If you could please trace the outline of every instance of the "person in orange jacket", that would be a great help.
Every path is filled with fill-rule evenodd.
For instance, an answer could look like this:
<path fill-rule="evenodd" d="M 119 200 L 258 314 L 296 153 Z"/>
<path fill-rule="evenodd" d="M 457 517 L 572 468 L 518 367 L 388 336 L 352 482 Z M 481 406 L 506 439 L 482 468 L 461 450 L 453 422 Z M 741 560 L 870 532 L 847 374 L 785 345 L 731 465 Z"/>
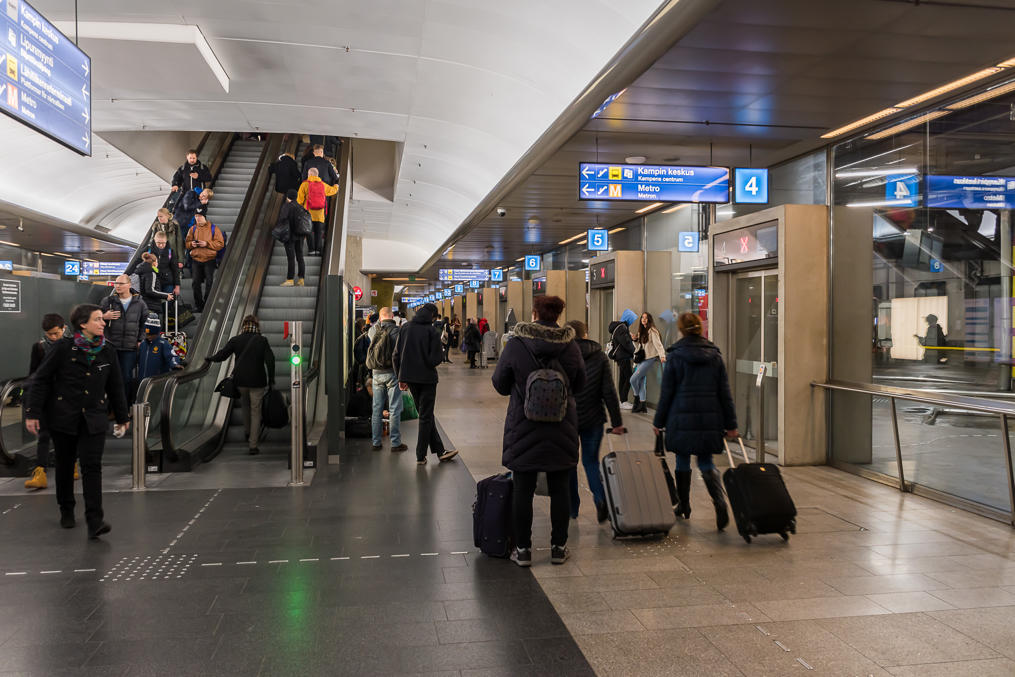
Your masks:
<path fill-rule="evenodd" d="M 222 232 L 206 219 L 207 207 L 203 206 L 197 210 L 195 217 L 196 222 L 189 230 L 186 237 L 186 247 L 190 254 L 193 263 L 192 268 L 194 296 L 196 312 L 203 312 L 205 301 L 210 295 L 214 279 L 214 273 L 216 269 L 218 252 L 224 248 L 225 243 Z"/>
<path fill-rule="evenodd" d="M 297 198 L 298 204 L 309 211 L 313 225 L 312 239 L 309 245 L 309 254 L 320 254 L 322 249 L 325 226 L 324 222 L 327 202 L 327 198 L 338 193 L 338 184 L 331 186 L 322 181 L 317 168 L 311 167 L 308 171 L 308 178 L 300 186 Z"/>

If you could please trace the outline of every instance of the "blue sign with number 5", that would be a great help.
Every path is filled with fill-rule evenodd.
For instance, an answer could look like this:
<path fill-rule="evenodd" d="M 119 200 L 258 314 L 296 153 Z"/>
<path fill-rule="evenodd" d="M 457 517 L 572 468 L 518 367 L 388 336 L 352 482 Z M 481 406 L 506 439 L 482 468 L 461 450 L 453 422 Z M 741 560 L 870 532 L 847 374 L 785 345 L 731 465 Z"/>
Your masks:
<path fill-rule="evenodd" d="M 699 251 L 699 232 L 678 232 L 678 252 L 693 252 L 695 253 Z"/>
<path fill-rule="evenodd" d="M 769 202 L 768 191 L 768 169 L 734 168 L 734 199 L 736 203 L 759 204 L 765 204 Z"/>
<path fill-rule="evenodd" d="M 537 271 L 541 269 L 540 255 L 527 255 L 524 259 L 524 269 L 527 271 Z"/>
<path fill-rule="evenodd" d="M 590 251 L 609 251 L 608 236 L 608 231 L 604 229 L 589 229 L 587 235 L 587 249 Z"/>

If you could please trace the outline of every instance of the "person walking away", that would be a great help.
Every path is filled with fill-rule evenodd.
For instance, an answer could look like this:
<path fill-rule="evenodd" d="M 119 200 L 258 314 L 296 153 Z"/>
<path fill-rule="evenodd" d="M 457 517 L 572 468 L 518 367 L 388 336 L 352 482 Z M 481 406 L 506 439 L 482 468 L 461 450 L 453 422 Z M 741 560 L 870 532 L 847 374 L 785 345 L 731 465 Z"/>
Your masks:
<path fill-rule="evenodd" d="M 240 334 L 232 337 L 220 351 L 206 358 L 206 362 L 223 362 L 231 356 L 236 356 L 233 372 L 233 379 L 240 393 L 240 404 L 243 416 L 245 435 L 248 440 L 248 450 L 250 455 L 256 455 L 260 453 L 258 445 L 261 429 L 262 402 L 268 386 L 275 386 L 275 357 L 267 338 L 260 334 L 259 322 L 256 316 L 248 315 L 243 318 Z"/>
<path fill-rule="evenodd" d="M 323 246 L 323 240 L 325 229 L 325 219 L 327 203 L 327 198 L 334 195 L 338 192 L 337 184 L 333 186 L 327 184 L 320 178 L 317 167 L 310 167 L 306 179 L 299 188 L 297 200 L 298 204 L 309 211 L 313 227 L 313 231 L 309 254 L 320 254 Z"/>
<path fill-rule="evenodd" d="M 513 515 L 515 544 L 510 558 L 520 566 L 531 566 L 533 501 L 538 473 L 545 472 L 551 501 L 551 564 L 562 564 L 568 559 L 569 479 L 579 460 L 578 421 L 574 393 L 582 391 L 586 382 L 585 366 L 571 326 L 559 327 L 557 321 L 564 309 L 564 301 L 556 296 L 540 296 L 533 300 L 533 322 L 517 324 L 498 361 L 492 380 L 495 390 L 501 395 L 510 396 L 504 427 L 502 464 L 513 472 Z M 529 390 L 535 391 L 538 385 L 540 397 L 529 400 Z M 532 372 L 539 372 L 531 383 Z M 546 397 L 548 389 L 553 396 Z"/>
<path fill-rule="evenodd" d="M 177 279 L 180 270 L 184 267 L 183 254 L 185 248 L 182 229 L 179 223 L 168 209 L 160 208 L 157 213 L 156 222 L 154 229 L 153 242 L 158 233 L 164 233 L 167 238 L 167 245 L 172 255 L 174 267 L 177 272 Z"/>
<path fill-rule="evenodd" d="M 420 307 L 410 322 L 400 328 L 392 356 L 392 365 L 401 389 L 410 391 L 419 412 L 416 457 L 417 466 L 426 465 L 428 448 L 442 462 L 449 461 L 458 454 L 457 450 L 445 448 L 436 425 L 434 413 L 437 392 L 438 376 L 437 367 L 442 363 L 442 352 L 439 334 L 433 325 L 437 310 L 436 304 L 428 303 Z"/>
<path fill-rule="evenodd" d="M 365 366 L 371 369 L 373 390 L 371 419 L 372 431 L 372 449 L 378 452 L 382 447 L 384 405 L 387 398 L 388 405 L 391 452 L 405 451 L 409 448 L 401 441 L 400 426 L 403 400 L 397 377 L 394 372 L 392 357 L 400 330 L 394 319 L 390 308 L 384 307 L 379 310 L 379 322 L 373 332 Z"/>
<path fill-rule="evenodd" d="M 463 336 L 463 341 L 467 354 L 470 369 L 477 369 L 476 356 L 481 349 L 481 345 L 482 337 L 474 318 L 468 318 L 466 327 Z"/>
<path fill-rule="evenodd" d="M 925 318 L 927 325 L 927 330 L 924 337 L 914 334 L 921 346 L 946 347 L 947 341 L 945 333 L 938 322 L 938 317 L 933 314 L 928 314 Z M 925 349 L 924 361 L 933 364 L 946 364 L 948 359 L 944 351 L 931 348 Z"/>
<path fill-rule="evenodd" d="M 143 335 L 143 329 L 148 313 L 148 308 L 140 294 L 133 292 L 130 285 L 130 279 L 126 274 L 115 277 L 113 292 L 101 300 L 100 305 L 103 320 L 107 323 L 102 336 L 115 352 L 121 377 L 119 380 L 125 389 L 124 395 L 128 405 L 133 401 L 134 392 L 131 387 L 136 363 L 137 349 Z"/>
<path fill-rule="evenodd" d="M 195 217 L 196 222 L 189 230 L 186 237 L 186 245 L 193 262 L 193 288 L 196 312 L 203 312 L 206 301 L 210 296 L 214 280 L 214 275 L 217 265 L 216 257 L 218 252 L 225 246 L 221 231 L 206 219 L 206 208 L 202 207 L 197 212 Z"/>
<path fill-rule="evenodd" d="M 289 237 L 283 244 L 287 259 L 287 269 L 286 280 L 282 282 L 280 286 L 304 286 L 306 266 L 303 251 L 303 238 L 299 233 L 299 222 L 303 208 L 296 202 L 298 194 L 297 189 L 289 189 L 286 193 L 286 199 L 280 211 L 277 221 L 277 225 L 286 225 L 289 230 Z"/>
<path fill-rule="evenodd" d="M 653 427 L 657 435 L 665 430 L 665 448 L 676 454 L 675 479 L 679 505 L 673 510 L 678 517 L 689 518 L 691 511 L 689 496 L 691 478 L 690 455 L 697 455 L 697 464 L 715 509 L 717 529 L 721 531 L 729 524 L 729 518 L 720 474 L 711 457 L 723 450 L 723 434 L 732 439 L 738 436 L 736 414 L 725 365 L 718 347 L 702 336 L 702 319 L 697 315 L 686 311 L 678 317 L 677 326 L 682 338 L 670 348 L 669 359 L 664 367 L 659 404 L 654 415 Z"/>
<path fill-rule="evenodd" d="M 609 519 L 599 457 L 600 448 L 607 419 L 604 408 L 608 411 L 611 422 L 610 434 L 625 434 L 617 391 L 613 382 L 608 359 L 599 343 L 588 339 L 588 330 L 584 322 L 574 320 L 567 323 L 575 331 L 575 339 L 584 361 L 586 378 L 584 387 L 575 394 L 581 457 L 589 488 L 593 496 L 598 522 L 603 523 Z M 577 518 L 580 508 L 577 469 L 570 474 L 571 518 Z"/>
<path fill-rule="evenodd" d="M 270 165 L 269 170 L 269 176 L 274 175 L 275 179 L 275 191 L 280 194 L 285 195 L 291 190 L 297 191 L 302 181 L 301 171 L 292 153 L 286 152 L 279 156 L 277 160 Z"/>
<path fill-rule="evenodd" d="M 324 148 L 323 144 L 314 144 L 312 147 L 312 155 L 305 159 L 302 170 L 302 177 L 303 181 L 307 181 L 310 175 L 310 169 L 316 169 L 322 181 L 329 186 L 338 188 L 339 178 L 337 171 L 329 159 L 324 156 Z"/>
<path fill-rule="evenodd" d="M 633 405 L 627 401 L 631 388 L 630 379 L 633 374 L 632 361 L 636 351 L 629 327 L 638 321 L 638 317 L 631 309 L 625 309 L 620 320 L 610 323 L 609 327 L 611 348 L 608 357 L 618 364 L 618 379 L 619 397 L 622 409 L 632 410 Z"/>
<path fill-rule="evenodd" d="M 198 160 L 197 151 L 192 149 L 187 151 L 185 162 L 175 172 L 171 182 L 171 191 L 202 189 L 212 181 L 210 169 Z"/>
<path fill-rule="evenodd" d="M 31 379 L 45 358 L 63 337 L 66 329 L 64 319 L 58 314 L 45 314 L 42 321 L 43 338 L 32 345 L 30 353 L 29 379 L 25 382 L 23 400 L 27 403 L 27 392 L 31 387 Z M 32 489 L 45 489 L 48 485 L 46 470 L 49 464 L 49 453 L 51 438 L 46 421 L 40 421 L 40 428 L 37 434 L 36 453 L 36 465 L 31 476 L 25 483 L 25 488 Z M 74 480 L 79 476 L 75 465 Z"/>
<path fill-rule="evenodd" d="M 34 375 L 28 402 L 26 428 L 32 434 L 39 434 L 41 420 L 45 420 L 52 438 L 56 459 L 56 495 L 61 515 L 60 526 L 71 529 L 76 525 L 73 483 L 75 461 L 79 459 L 89 539 L 96 539 L 112 529 L 104 519 L 102 504 L 102 458 L 110 406 L 115 419 L 114 434 L 121 438 L 129 428 L 128 407 L 119 367 L 117 351 L 106 339 L 102 308 L 91 304 L 81 304 L 72 309 L 70 321 L 75 336 L 57 341 Z"/>
<path fill-rule="evenodd" d="M 144 252 L 141 260 L 135 269 L 140 281 L 140 293 L 149 311 L 161 317 L 165 309 L 164 305 L 166 301 L 171 301 L 175 298 L 172 292 L 173 287 L 167 292 L 160 291 L 160 285 L 158 281 L 161 272 L 158 266 L 158 260 L 154 253 Z"/>
<path fill-rule="evenodd" d="M 646 311 L 641 315 L 637 333 L 634 339 L 636 349 L 634 361 L 638 365 L 630 379 L 630 383 L 635 393 L 635 402 L 631 413 L 647 413 L 647 383 L 649 372 L 661 362 L 666 363 L 666 356 L 659 332 L 655 327 L 652 315 Z"/>

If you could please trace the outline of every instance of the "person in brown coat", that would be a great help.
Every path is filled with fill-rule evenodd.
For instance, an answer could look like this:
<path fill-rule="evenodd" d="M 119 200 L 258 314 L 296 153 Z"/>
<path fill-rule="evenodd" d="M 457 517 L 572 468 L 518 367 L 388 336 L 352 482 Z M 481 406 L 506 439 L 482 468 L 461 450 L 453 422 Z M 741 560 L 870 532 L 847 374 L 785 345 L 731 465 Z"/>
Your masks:
<path fill-rule="evenodd" d="M 216 258 L 219 252 L 224 246 L 224 241 L 221 230 L 215 227 L 206 217 L 207 207 L 200 207 L 195 216 L 195 223 L 187 233 L 186 242 L 186 248 L 190 253 L 193 263 L 192 267 L 194 296 L 196 312 L 203 312 L 206 299 L 210 296 L 217 264 Z"/>

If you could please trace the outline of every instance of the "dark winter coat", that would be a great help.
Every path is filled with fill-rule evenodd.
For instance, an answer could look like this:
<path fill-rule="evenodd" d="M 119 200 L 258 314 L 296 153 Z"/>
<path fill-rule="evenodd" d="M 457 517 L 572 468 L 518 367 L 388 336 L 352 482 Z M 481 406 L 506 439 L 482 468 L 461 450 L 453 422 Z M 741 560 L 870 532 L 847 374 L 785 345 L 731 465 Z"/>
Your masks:
<path fill-rule="evenodd" d="M 137 378 L 139 382 L 144 379 L 168 372 L 180 366 L 178 358 L 174 355 L 171 344 L 161 334 L 150 340 L 146 337 L 138 348 L 138 355 Z"/>
<path fill-rule="evenodd" d="M 256 332 L 245 332 L 230 338 L 223 349 L 206 359 L 212 362 L 223 362 L 232 355 L 237 355 L 232 374 L 237 387 L 261 388 L 275 383 L 275 357 L 267 338 Z"/>
<path fill-rule="evenodd" d="M 338 184 L 339 178 L 337 171 L 328 158 L 312 156 L 303 162 L 303 165 L 301 177 L 303 181 L 307 180 L 309 175 L 307 171 L 311 168 L 316 168 L 319 172 L 319 176 L 323 182 L 333 187 Z"/>
<path fill-rule="evenodd" d="M 212 181 L 212 176 L 209 168 L 198 160 L 197 164 L 192 165 L 185 163 L 178 168 L 174 174 L 171 185 L 179 187 L 182 189 L 191 190 L 195 188 L 203 188 Z M 194 172 L 198 173 L 198 178 L 194 179 L 189 175 Z"/>
<path fill-rule="evenodd" d="M 578 419 L 578 429 L 582 431 L 603 426 L 607 419 L 604 410 L 604 404 L 608 411 L 613 428 L 623 425 L 618 394 L 611 375 L 609 360 L 598 342 L 586 339 L 576 339 L 585 365 L 586 382 L 583 388 L 575 394 Z"/>
<path fill-rule="evenodd" d="M 269 166 L 269 173 L 275 175 L 275 191 L 284 195 L 289 189 L 298 190 L 302 182 L 300 169 L 295 159 L 287 155 L 282 155 L 273 163 Z"/>
<path fill-rule="evenodd" d="M 139 290 L 144 301 L 150 311 L 161 314 L 164 309 L 164 305 L 170 293 L 161 291 L 159 278 L 162 277 L 163 269 L 159 265 L 159 273 L 155 272 L 151 264 L 147 262 L 141 262 L 135 269 L 140 282 L 140 289 Z"/>
<path fill-rule="evenodd" d="M 161 249 L 153 244 L 147 248 L 147 252 L 156 256 L 158 269 L 157 284 L 160 287 L 165 285 L 178 286 L 180 283 L 180 277 L 179 268 L 176 264 L 179 257 L 176 250 L 167 245 Z M 140 265 L 140 260 L 132 267 L 127 269 L 125 272 L 128 276 L 134 273 L 134 269 Z"/>
<path fill-rule="evenodd" d="M 116 350 L 123 350 L 136 351 L 139 341 L 143 338 L 144 326 L 148 314 L 149 308 L 140 294 L 132 294 L 132 299 L 126 312 L 117 294 L 114 292 L 101 300 L 99 305 L 103 312 L 112 310 L 121 312 L 120 319 L 107 320 L 104 334 L 107 341 Z"/>
<path fill-rule="evenodd" d="M 499 358 L 492 379 L 495 390 L 502 395 L 510 396 L 504 428 L 502 464 L 513 471 L 557 471 L 576 467 L 579 457 L 578 422 L 574 393 L 582 391 L 586 383 L 585 367 L 579 347 L 574 341 L 574 330 L 570 327 L 561 328 L 552 323 L 538 322 L 534 323 L 518 323 L 514 328 L 514 337 L 507 342 Z M 541 367 L 533 359 L 529 352 L 544 363 L 554 358 L 558 361 L 570 386 L 570 392 L 566 415 L 561 423 L 536 422 L 527 419 L 524 413 L 524 390 L 529 373 Z"/>
<path fill-rule="evenodd" d="M 679 341 L 670 348 L 664 368 L 660 395 L 653 424 L 657 428 L 666 428 L 666 446 L 669 451 L 691 454 L 718 453 L 722 451 L 724 431 L 737 429 L 736 414 L 724 362 L 718 348 L 704 337 L 689 335 Z"/>
<path fill-rule="evenodd" d="M 76 435 L 84 421 L 90 434 L 104 433 L 108 425 L 108 412 L 111 404 L 116 422 L 122 424 L 128 422 L 128 408 L 116 350 L 108 341 L 90 364 L 84 351 L 75 346 L 73 338 L 63 338 L 51 349 L 31 379 L 28 391 L 26 419 L 41 419 L 47 430 Z M 145 305 L 137 300 L 139 307 Z"/>
<path fill-rule="evenodd" d="M 481 344 L 482 338 L 478 327 L 474 324 L 469 324 L 464 331 L 463 340 L 466 351 L 479 352 L 481 349 Z"/>
<path fill-rule="evenodd" d="M 439 381 L 437 367 L 443 362 L 443 352 L 438 331 L 433 325 L 434 319 L 432 311 L 425 306 L 417 311 L 412 320 L 401 327 L 397 338 L 392 356 L 393 369 L 401 383 L 433 384 Z"/>
<path fill-rule="evenodd" d="M 616 348 L 614 355 L 611 359 L 620 362 L 633 359 L 636 349 L 628 325 L 624 322 L 620 321 L 616 321 L 609 324 L 609 330 L 611 333 L 611 340 Z"/>

